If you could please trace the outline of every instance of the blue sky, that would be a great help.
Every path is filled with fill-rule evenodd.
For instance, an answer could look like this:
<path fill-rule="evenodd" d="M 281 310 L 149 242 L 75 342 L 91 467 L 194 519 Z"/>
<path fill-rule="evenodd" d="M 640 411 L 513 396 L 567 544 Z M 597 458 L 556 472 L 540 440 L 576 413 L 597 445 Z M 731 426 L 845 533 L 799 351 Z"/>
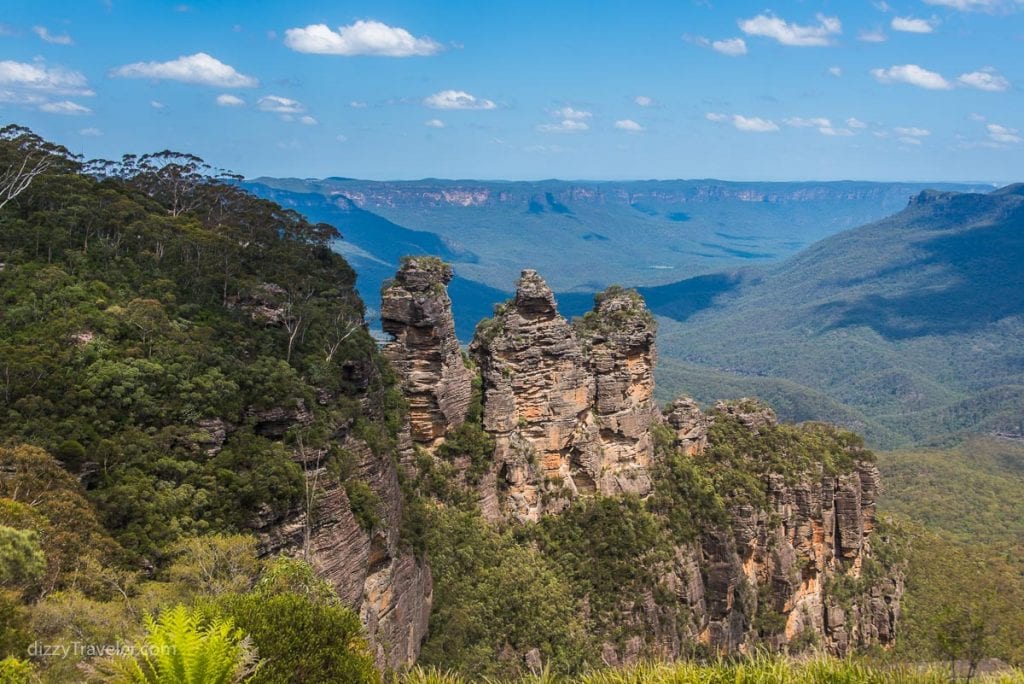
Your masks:
<path fill-rule="evenodd" d="M 914 0 L 823 2 L 614 1 L 434 1 L 314 2 L 86 0 L 5 0 L 0 15 L 0 114 L 92 158 L 167 149 L 197 153 L 211 163 L 251 176 L 398 178 L 652 178 L 948 180 L 1024 181 L 1024 0 Z"/>

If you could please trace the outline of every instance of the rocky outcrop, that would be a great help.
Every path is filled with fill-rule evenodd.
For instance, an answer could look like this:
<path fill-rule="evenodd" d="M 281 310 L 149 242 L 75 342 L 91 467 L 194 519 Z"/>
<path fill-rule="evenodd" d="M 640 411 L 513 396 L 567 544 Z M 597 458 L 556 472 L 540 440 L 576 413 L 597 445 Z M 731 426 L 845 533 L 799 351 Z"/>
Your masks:
<path fill-rule="evenodd" d="M 343 432 L 336 436 L 335 445 L 344 450 L 355 463 L 355 470 L 345 478 L 347 482 L 357 481 L 368 486 L 379 503 L 376 513 L 380 520 L 369 529 L 355 515 L 343 481 L 327 469 L 326 453 L 295 451 L 294 458 L 304 469 L 306 498 L 314 504 L 291 511 L 284 520 L 263 521 L 257 530 L 263 540 L 262 551 L 267 554 L 283 553 L 303 557 L 311 563 L 321 577 L 331 582 L 342 601 L 358 612 L 364 624 L 379 668 L 398 669 L 414 661 L 426 632 L 432 600 L 432 577 L 427 563 L 403 545 L 400 538 L 403 499 L 394 462 L 388 455 L 377 455 L 361 440 Z"/>
<path fill-rule="evenodd" d="M 535 271 L 525 270 L 517 283 L 515 296 L 479 325 L 469 350 L 482 380 L 482 427 L 496 443 L 488 473 L 466 485 L 477 487 L 482 509 L 489 518 L 531 521 L 562 511 L 573 499 L 590 495 L 649 495 L 663 445 L 684 457 L 707 458 L 715 426 L 748 432 L 751 440 L 770 439 L 779 428 L 773 410 L 751 399 L 719 404 L 709 416 L 692 399 L 678 398 L 660 412 L 654 402 L 655 322 L 637 293 L 613 287 L 596 297 L 594 310 L 571 324 L 559 314 L 553 292 Z M 764 502 L 730 506 L 727 524 L 706 525 L 691 543 L 674 547 L 669 560 L 657 568 L 658 587 L 622 597 L 621 622 L 628 637 L 602 646 L 602 659 L 611 665 L 644 657 L 680 657 L 699 649 L 712 653 L 746 652 L 766 644 L 779 650 L 816 642 L 831 653 L 844 654 L 857 647 L 893 642 L 903 581 L 899 568 L 882 568 L 874 558 L 875 504 L 880 487 L 877 468 L 853 452 L 855 466 L 835 475 L 825 471 L 823 462 L 807 471 L 763 474 Z M 386 350 L 401 378 L 409 403 L 413 440 L 436 447 L 465 411 L 471 383 L 457 354 L 449 302 L 444 288 L 451 272 L 410 259 L 384 293 L 385 328 L 394 338 Z M 366 578 L 357 571 L 349 583 L 371 597 Z M 405 584 L 425 597 L 426 589 L 411 578 Z M 406 624 L 411 607 L 396 608 Z M 338 568 L 336 575 L 349 578 L 353 571 Z"/>
<path fill-rule="evenodd" d="M 381 315 L 382 328 L 393 338 L 382 350 L 400 377 L 401 386 L 408 405 L 409 427 L 412 439 L 419 444 L 432 446 L 448 432 L 463 422 L 469 405 L 471 393 L 471 374 L 464 364 L 460 347 L 456 336 L 450 301 L 445 287 L 453 275 L 451 267 L 432 256 L 405 259 L 393 282 L 389 283 L 382 292 Z"/>
<path fill-rule="evenodd" d="M 484 395 L 483 427 L 494 436 L 497 445 L 494 458 L 498 489 L 502 494 L 499 508 L 518 520 L 535 520 L 543 513 L 560 511 L 573 498 L 582 494 L 648 493 L 651 485 L 648 467 L 654 452 L 650 426 L 657 414 L 653 399 L 654 321 L 637 294 L 617 289 L 599 297 L 595 310 L 574 327 L 558 313 L 553 292 L 535 271 L 525 270 L 518 282 L 514 299 L 497 308 L 495 317 L 481 324 L 469 349 L 481 372 Z"/>

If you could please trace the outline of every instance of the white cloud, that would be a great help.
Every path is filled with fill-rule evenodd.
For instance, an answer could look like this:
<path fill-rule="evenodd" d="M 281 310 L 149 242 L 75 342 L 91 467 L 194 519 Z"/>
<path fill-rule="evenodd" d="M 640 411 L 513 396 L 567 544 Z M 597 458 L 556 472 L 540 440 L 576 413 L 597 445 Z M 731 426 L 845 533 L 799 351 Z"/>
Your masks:
<path fill-rule="evenodd" d="M 217 105 L 224 107 L 236 107 L 243 106 L 247 103 L 241 98 L 231 94 L 221 94 L 216 99 Z"/>
<path fill-rule="evenodd" d="M 880 43 L 885 42 L 888 38 L 886 34 L 880 29 L 869 30 L 861 31 L 858 35 L 858 40 L 871 43 Z"/>
<path fill-rule="evenodd" d="M 589 125 L 583 121 L 572 119 L 565 119 L 557 123 L 541 124 L 537 126 L 537 130 L 542 132 L 563 133 L 567 133 L 585 131 L 589 129 Z"/>
<path fill-rule="evenodd" d="M 433 55 L 443 50 L 442 45 L 427 37 L 417 38 L 404 28 L 392 27 L 378 21 L 368 21 L 360 20 L 350 25 L 339 27 L 336 32 L 324 24 L 314 24 L 301 28 L 286 29 L 284 44 L 297 52 L 348 56 L 365 55 L 395 57 L 424 56 Z"/>
<path fill-rule="evenodd" d="M 443 90 L 424 99 L 423 104 L 428 108 L 444 110 L 495 110 L 497 106 L 493 101 L 476 97 L 464 91 L 456 90 Z"/>
<path fill-rule="evenodd" d="M 873 3 L 876 9 L 881 12 L 888 12 L 892 10 L 892 7 L 888 3 L 883 0 Z"/>
<path fill-rule="evenodd" d="M 896 139 L 900 142 L 910 145 L 918 146 L 922 145 L 921 139 L 913 137 L 904 136 Z"/>
<path fill-rule="evenodd" d="M 645 130 L 644 127 L 632 119 L 616 120 L 613 126 L 617 129 L 629 132 L 641 132 Z"/>
<path fill-rule="evenodd" d="M 40 105 L 39 109 L 44 112 L 65 115 L 82 115 L 92 113 L 92 109 L 68 100 L 56 102 L 48 102 Z"/>
<path fill-rule="evenodd" d="M 66 33 L 60 34 L 53 34 L 44 26 L 34 26 L 32 30 L 40 39 L 47 43 L 63 45 L 70 45 L 74 43 L 70 35 Z"/>
<path fill-rule="evenodd" d="M 183 56 L 167 62 L 138 62 L 119 67 L 111 72 L 113 76 L 125 78 L 146 78 L 158 80 L 172 80 L 192 84 L 230 88 L 253 87 L 258 85 L 257 79 L 240 73 L 232 67 L 205 53 L 200 52 L 189 56 Z"/>
<path fill-rule="evenodd" d="M 832 136 L 841 136 L 846 137 L 854 135 L 854 132 L 848 128 L 835 127 L 832 123 L 830 119 L 822 117 L 802 118 L 804 117 L 789 117 L 782 122 L 788 126 L 798 128 L 816 128 L 821 135 Z"/>
<path fill-rule="evenodd" d="M 833 76 L 838 78 L 842 76 L 843 72 L 842 68 L 838 66 L 833 66 L 828 69 L 828 73 Z"/>
<path fill-rule="evenodd" d="M 48 67 L 42 62 L 27 63 L 8 60 L 0 61 L 0 86 L 5 86 L 33 91 L 67 95 L 90 96 L 95 94 L 88 86 L 87 79 L 82 73 L 60 67 Z"/>
<path fill-rule="evenodd" d="M 568 106 L 566 107 L 552 111 L 551 114 L 556 117 L 563 119 L 577 121 L 582 121 L 592 117 L 592 113 L 588 111 L 578 110 Z"/>
<path fill-rule="evenodd" d="M 973 121 L 978 122 L 984 122 L 987 120 L 985 116 L 978 113 L 971 113 L 968 118 Z"/>
<path fill-rule="evenodd" d="M 897 135 L 917 138 L 930 136 L 931 132 L 927 129 L 916 127 L 895 127 L 893 130 Z"/>
<path fill-rule="evenodd" d="M 895 83 L 904 83 L 927 89 L 938 90 L 946 90 L 952 87 L 950 83 L 938 73 L 929 71 L 915 64 L 893 66 L 887 69 L 877 68 L 870 72 L 879 82 L 888 84 Z"/>
<path fill-rule="evenodd" d="M 318 120 L 311 116 L 305 115 L 298 120 L 304 125 L 318 125 Z"/>
<path fill-rule="evenodd" d="M 733 125 L 739 130 L 749 132 L 771 132 L 780 130 L 778 125 L 771 121 L 757 117 L 750 118 L 737 114 L 733 116 Z"/>
<path fill-rule="evenodd" d="M 1023 0 L 923 0 L 926 4 L 946 7 L 962 11 L 970 12 L 970 11 L 993 12 L 1004 10 L 1009 11 L 1024 5 Z"/>
<path fill-rule="evenodd" d="M 363 101 L 356 101 L 354 100 L 349 103 L 350 108 L 362 109 L 367 108 L 368 104 Z"/>
<path fill-rule="evenodd" d="M 103 133 L 100 129 L 93 127 L 85 128 L 79 130 L 79 134 L 89 137 L 98 137 L 103 135 Z"/>
<path fill-rule="evenodd" d="M 710 112 L 705 115 L 706 120 L 719 123 L 726 122 L 731 122 L 736 129 L 747 132 L 773 132 L 779 130 L 779 126 L 772 121 L 756 117 L 747 117 L 738 114 L 730 115 L 720 113 Z"/>
<path fill-rule="evenodd" d="M 986 126 L 990 140 L 998 143 L 1009 144 L 1016 144 L 1024 142 L 1024 138 L 1019 135 L 1017 129 L 1010 128 L 997 124 L 991 123 Z"/>
<path fill-rule="evenodd" d="M 634 98 L 634 103 L 642 107 L 652 107 L 655 103 L 651 97 L 643 95 L 639 95 Z"/>
<path fill-rule="evenodd" d="M 791 117 L 783 120 L 787 126 L 800 128 L 809 127 L 817 128 L 830 127 L 832 125 L 829 119 L 825 118 L 813 118 Z"/>
<path fill-rule="evenodd" d="M 822 135 L 847 137 L 855 135 L 853 131 L 847 128 L 837 128 L 829 126 L 830 127 L 822 127 L 818 129 Z"/>
<path fill-rule="evenodd" d="M 909 17 L 894 17 L 891 22 L 891 28 L 896 31 L 923 34 L 933 33 L 937 21 L 931 20 Z"/>
<path fill-rule="evenodd" d="M 867 128 L 867 124 L 856 118 L 852 117 L 847 119 L 846 120 L 846 124 L 849 128 L 854 129 L 863 129 Z"/>
<path fill-rule="evenodd" d="M 164 103 L 154 100 L 150 101 L 150 106 L 155 109 L 162 109 L 165 107 Z"/>
<path fill-rule="evenodd" d="M 711 48 L 722 54 L 729 56 L 739 56 L 747 54 L 747 47 L 745 41 L 741 38 L 730 38 L 732 39 L 716 40 L 711 43 Z"/>
<path fill-rule="evenodd" d="M 305 112 L 305 107 L 299 102 L 293 99 L 274 95 L 269 95 L 260 98 L 257 104 L 258 108 L 262 111 L 283 114 L 299 114 Z"/>
<path fill-rule="evenodd" d="M 441 119 L 434 118 L 424 122 L 424 125 L 428 127 L 438 129 L 445 128 L 445 124 Z"/>
<path fill-rule="evenodd" d="M 1011 84 L 1006 78 L 999 75 L 991 68 L 987 68 L 982 70 L 963 74 L 958 77 L 957 81 L 962 85 L 985 91 L 994 92 L 1000 92 L 1008 90 Z"/>
<path fill-rule="evenodd" d="M 801 25 L 789 23 L 771 13 L 767 13 L 739 22 L 740 29 L 746 34 L 771 38 L 784 45 L 797 46 L 825 46 L 833 44 L 833 36 L 840 34 L 842 29 L 840 20 L 836 17 L 829 17 L 819 13 L 816 17 L 818 25 Z"/>
<path fill-rule="evenodd" d="M 340 143 L 344 143 L 348 141 L 348 137 L 342 134 L 338 134 L 335 139 L 336 139 L 336 141 Z"/>

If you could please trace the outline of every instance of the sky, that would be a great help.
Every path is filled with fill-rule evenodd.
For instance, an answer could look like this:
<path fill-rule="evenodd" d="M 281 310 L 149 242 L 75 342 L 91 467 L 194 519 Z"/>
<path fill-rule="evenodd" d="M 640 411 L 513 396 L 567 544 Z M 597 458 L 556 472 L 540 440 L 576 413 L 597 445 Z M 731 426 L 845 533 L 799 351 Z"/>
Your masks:
<path fill-rule="evenodd" d="M 0 120 L 24 125 L 90 159 L 169 149 L 197 154 L 215 166 L 246 175 L 363 178 L 597 179 L 716 178 L 739 180 L 833 180 L 1024 181 L 1024 0 L 722 1 L 431 0 L 315 1 L 4 0 L 0 13 Z"/>

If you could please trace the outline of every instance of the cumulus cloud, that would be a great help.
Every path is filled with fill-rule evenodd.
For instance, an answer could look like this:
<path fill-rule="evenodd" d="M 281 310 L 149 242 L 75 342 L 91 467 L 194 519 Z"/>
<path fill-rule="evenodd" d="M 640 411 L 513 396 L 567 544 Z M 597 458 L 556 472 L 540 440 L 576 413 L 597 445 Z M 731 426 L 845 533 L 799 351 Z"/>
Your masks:
<path fill-rule="evenodd" d="M 164 103 L 155 100 L 151 100 L 153 101 L 150 101 L 150 106 L 155 109 L 159 110 L 164 108 L 165 107 Z"/>
<path fill-rule="evenodd" d="M 424 125 L 428 127 L 438 129 L 445 128 L 445 124 L 441 119 L 434 118 L 424 122 Z"/>
<path fill-rule="evenodd" d="M 582 121 L 571 119 L 565 119 L 557 123 L 553 123 L 541 124 L 537 126 L 537 130 L 542 132 L 557 133 L 568 133 L 585 131 L 589 129 L 589 125 Z"/>
<path fill-rule="evenodd" d="M 300 118 L 299 121 L 304 125 L 316 125 L 320 122 L 312 116 L 306 115 Z"/>
<path fill-rule="evenodd" d="M 878 68 L 871 70 L 871 74 L 880 82 L 885 84 L 904 83 L 926 89 L 939 90 L 948 90 L 953 86 L 940 74 L 925 69 L 915 64 L 893 66 L 886 69 Z"/>
<path fill-rule="evenodd" d="M 493 101 L 476 97 L 464 91 L 458 90 L 444 90 L 424 98 L 423 104 L 429 108 L 443 110 L 495 110 L 497 106 Z"/>
<path fill-rule="evenodd" d="M 234 68 L 205 53 L 201 52 L 164 62 L 138 62 L 119 67 L 111 72 L 112 76 L 124 78 L 145 78 L 157 80 L 171 80 L 191 84 L 230 88 L 253 87 L 258 85 L 257 79 L 240 73 Z"/>
<path fill-rule="evenodd" d="M 34 26 L 32 30 L 43 41 L 51 44 L 68 45 L 74 44 L 70 35 L 66 33 L 60 34 L 52 34 L 46 26 Z"/>
<path fill-rule="evenodd" d="M 745 41 L 741 38 L 730 38 L 732 39 L 716 40 L 711 42 L 711 48 L 720 53 L 729 56 L 741 56 L 747 54 L 747 47 Z"/>
<path fill-rule="evenodd" d="M 350 108 L 362 109 L 367 108 L 368 104 L 363 101 L 356 101 L 354 100 L 349 103 Z"/>
<path fill-rule="evenodd" d="M 991 123 L 986 126 L 990 139 L 995 142 L 1005 144 L 1016 144 L 1024 142 L 1024 138 L 1020 137 L 1018 130 L 997 124 Z"/>
<path fill-rule="evenodd" d="M 870 43 L 880 43 L 885 42 L 888 38 L 886 34 L 879 29 L 869 30 L 861 31 L 858 35 L 858 40 Z"/>
<path fill-rule="evenodd" d="M 299 102 L 293 99 L 274 95 L 269 95 L 260 98 L 257 104 L 258 108 L 262 111 L 283 114 L 299 114 L 305 112 L 305 107 Z"/>
<path fill-rule="evenodd" d="M 981 70 L 963 74 L 959 76 L 957 80 L 959 84 L 985 91 L 994 92 L 1001 92 L 1009 89 L 1010 83 L 1006 78 L 999 75 L 991 68 L 986 68 Z"/>
<path fill-rule="evenodd" d="M 616 120 L 613 126 L 617 129 L 629 132 L 641 132 L 645 130 L 644 127 L 632 119 Z"/>
<path fill-rule="evenodd" d="M 857 118 L 851 117 L 846 120 L 846 124 L 849 128 L 854 129 L 862 129 L 867 128 L 867 124 Z"/>
<path fill-rule="evenodd" d="M 284 44 L 293 50 L 306 53 L 352 56 L 361 55 L 395 57 L 426 56 L 433 55 L 443 50 L 442 45 L 427 37 L 416 37 L 404 28 L 389 26 L 381 22 L 360 20 L 350 25 L 339 27 L 337 32 L 324 24 L 314 24 L 301 28 L 286 29 Z"/>
<path fill-rule="evenodd" d="M 923 34 L 933 33 L 937 21 L 910 17 L 894 17 L 891 22 L 891 28 L 896 31 Z"/>
<path fill-rule="evenodd" d="M 40 105 L 39 109 L 44 112 L 65 115 L 82 115 L 92 113 L 92 110 L 84 106 L 69 100 L 54 102 L 48 102 Z"/>
<path fill-rule="evenodd" d="M 833 66 L 828 69 L 828 73 L 833 76 L 838 78 L 842 76 L 843 72 L 842 68 L 838 66 Z"/>
<path fill-rule="evenodd" d="M 245 100 L 232 94 L 221 94 L 216 99 L 217 105 L 224 107 L 237 107 L 245 105 Z"/>
<path fill-rule="evenodd" d="M 814 117 L 810 118 L 798 117 L 791 117 L 783 120 L 786 125 L 795 128 L 816 128 L 821 135 L 832 136 L 851 136 L 855 133 L 849 128 L 835 127 L 829 118 L 821 117 Z"/>
<path fill-rule="evenodd" d="M 994 142 L 1005 144 L 1016 144 L 1024 142 L 1024 138 L 1020 136 L 1018 130 L 993 123 L 989 123 L 986 127 L 990 139 Z"/>
<path fill-rule="evenodd" d="M 38 92 L 64 95 L 91 96 L 95 94 L 88 86 L 87 79 L 82 73 L 60 67 L 48 67 L 42 62 L 27 63 L 10 60 L 0 61 L 0 86 Z"/>
<path fill-rule="evenodd" d="M 834 43 L 833 36 L 840 34 L 842 30 L 841 21 L 836 17 L 829 17 L 819 13 L 816 17 L 818 23 L 814 25 L 800 25 L 788 22 L 770 13 L 766 13 L 739 22 L 740 29 L 748 35 L 765 37 L 773 39 L 784 45 L 795 46 L 828 46 Z"/>
<path fill-rule="evenodd" d="M 588 111 L 578 110 L 568 106 L 566 107 L 552 111 L 551 114 L 556 117 L 567 120 L 581 121 L 592 118 L 592 113 Z"/>
<path fill-rule="evenodd" d="M 642 107 L 652 107 L 655 103 L 652 97 L 643 95 L 639 95 L 634 98 L 634 103 Z"/>
<path fill-rule="evenodd" d="M 761 133 L 779 131 L 779 126 L 772 121 L 758 117 L 748 117 L 737 114 L 730 115 L 712 112 L 708 112 L 705 116 L 707 120 L 720 123 L 725 122 L 729 122 L 738 130 L 746 132 L 756 132 Z"/>

